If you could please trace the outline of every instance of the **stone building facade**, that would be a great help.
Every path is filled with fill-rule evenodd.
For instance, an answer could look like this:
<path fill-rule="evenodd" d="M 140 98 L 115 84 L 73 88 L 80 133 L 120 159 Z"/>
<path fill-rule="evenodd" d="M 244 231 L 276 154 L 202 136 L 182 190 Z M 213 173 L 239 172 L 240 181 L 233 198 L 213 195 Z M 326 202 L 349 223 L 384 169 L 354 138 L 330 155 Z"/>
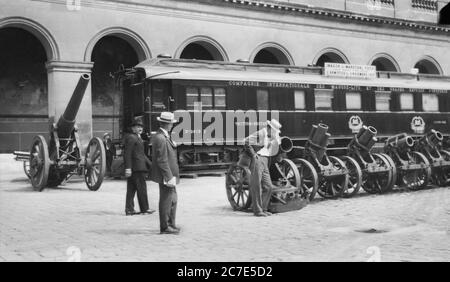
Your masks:
<path fill-rule="evenodd" d="M 190 58 L 227 61 L 246 60 L 254 62 L 295 65 L 322 65 L 327 62 L 374 65 L 381 71 L 408 72 L 415 68 L 422 73 L 450 76 L 450 27 L 447 23 L 450 0 L 282 0 L 278 1 L 234 0 L 128 0 L 121 1 L 104 0 L 0 0 L 0 153 L 15 150 L 27 150 L 33 136 L 37 134 L 48 135 L 49 118 L 58 118 L 63 111 L 81 74 L 90 73 L 92 78 L 83 100 L 77 119 L 78 127 L 84 144 L 93 136 L 100 136 L 105 132 L 112 132 L 115 138 L 119 137 L 118 121 L 120 116 L 121 98 L 111 74 L 121 67 L 130 67 L 144 60 L 164 53 L 176 58 Z"/>

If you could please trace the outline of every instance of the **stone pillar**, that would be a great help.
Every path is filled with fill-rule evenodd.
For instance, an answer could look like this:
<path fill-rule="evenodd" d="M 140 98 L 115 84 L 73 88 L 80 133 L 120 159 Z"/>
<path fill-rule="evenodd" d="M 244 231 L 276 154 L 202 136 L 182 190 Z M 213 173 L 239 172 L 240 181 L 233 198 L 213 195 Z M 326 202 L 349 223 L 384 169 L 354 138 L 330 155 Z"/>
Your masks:
<path fill-rule="evenodd" d="M 48 111 L 50 124 L 57 121 L 64 111 L 82 74 L 90 74 L 94 63 L 88 62 L 51 61 L 46 64 L 48 75 Z M 77 126 L 81 144 L 81 150 L 83 157 L 86 148 L 92 136 L 92 118 L 91 81 L 86 90 L 76 118 L 76 126 Z"/>

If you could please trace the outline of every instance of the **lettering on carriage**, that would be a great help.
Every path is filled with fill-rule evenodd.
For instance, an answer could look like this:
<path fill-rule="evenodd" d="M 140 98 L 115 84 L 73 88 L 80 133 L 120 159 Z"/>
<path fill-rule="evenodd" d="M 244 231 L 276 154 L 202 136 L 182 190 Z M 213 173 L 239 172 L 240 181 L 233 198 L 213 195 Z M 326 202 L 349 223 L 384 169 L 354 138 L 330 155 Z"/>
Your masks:
<path fill-rule="evenodd" d="M 295 83 L 290 83 L 272 82 L 268 82 L 267 85 L 267 87 L 282 88 L 309 88 L 310 86 L 309 84 Z"/>
<path fill-rule="evenodd" d="M 391 91 L 399 92 L 403 92 L 406 90 L 404 88 L 400 88 L 393 87 L 389 88 L 390 90 Z"/>
<path fill-rule="evenodd" d="M 229 81 L 229 85 L 232 86 L 238 86 L 247 87 L 251 86 L 256 87 L 260 87 L 260 83 L 256 81 Z"/>
<path fill-rule="evenodd" d="M 242 146 L 244 138 L 255 131 L 260 129 L 266 126 L 266 121 L 274 118 L 279 120 L 279 111 L 262 112 L 258 112 L 254 110 L 245 111 L 241 110 L 222 112 L 210 110 L 203 111 L 198 109 L 191 115 L 190 111 L 178 110 L 173 113 L 179 122 L 172 130 L 173 140 L 180 144 L 189 145 L 200 143 L 207 145 L 233 145 L 237 143 Z"/>
<path fill-rule="evenodd" d="M 349 90 L 361 90 L 361 87 L 360 86 L 348 85 L 331 85 L 331 89 Z"/>

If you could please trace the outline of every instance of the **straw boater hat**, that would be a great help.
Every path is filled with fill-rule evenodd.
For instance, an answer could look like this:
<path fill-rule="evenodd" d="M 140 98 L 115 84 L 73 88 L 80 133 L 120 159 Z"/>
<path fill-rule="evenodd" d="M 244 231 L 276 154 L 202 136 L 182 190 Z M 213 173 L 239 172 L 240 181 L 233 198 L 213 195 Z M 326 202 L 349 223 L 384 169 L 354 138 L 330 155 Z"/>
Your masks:
<path fill-rule="evenodd" d="M 159 115 L 161 116 L 156 118 L 159 122 L 168 123 L 175 123 L 178 121 L 174 118 L 174 114 L 170 112 L 163 112 Z"/>
<path fill-rule="evenodd" d="M 281 131 L 282 125 L 275 119 L 270 120 L 272 121 L 267 121 L 267 124 L 274 130 L 278 133 L 282 132 Z"/>

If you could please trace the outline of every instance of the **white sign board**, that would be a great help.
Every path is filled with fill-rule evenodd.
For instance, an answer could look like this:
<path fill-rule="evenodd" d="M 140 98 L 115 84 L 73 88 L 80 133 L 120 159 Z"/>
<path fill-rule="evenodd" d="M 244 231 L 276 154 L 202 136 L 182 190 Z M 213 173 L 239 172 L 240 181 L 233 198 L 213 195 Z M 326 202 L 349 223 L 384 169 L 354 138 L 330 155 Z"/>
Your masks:
<path fill-rule="evenodd" d="M 372 79 L 376 78 L 376 67 L 369 65 L 355 65 L 349 64 L 329 63 L 325 63 L 324 72 L 325 76 L 341 77 L 350 78 Z"/>

